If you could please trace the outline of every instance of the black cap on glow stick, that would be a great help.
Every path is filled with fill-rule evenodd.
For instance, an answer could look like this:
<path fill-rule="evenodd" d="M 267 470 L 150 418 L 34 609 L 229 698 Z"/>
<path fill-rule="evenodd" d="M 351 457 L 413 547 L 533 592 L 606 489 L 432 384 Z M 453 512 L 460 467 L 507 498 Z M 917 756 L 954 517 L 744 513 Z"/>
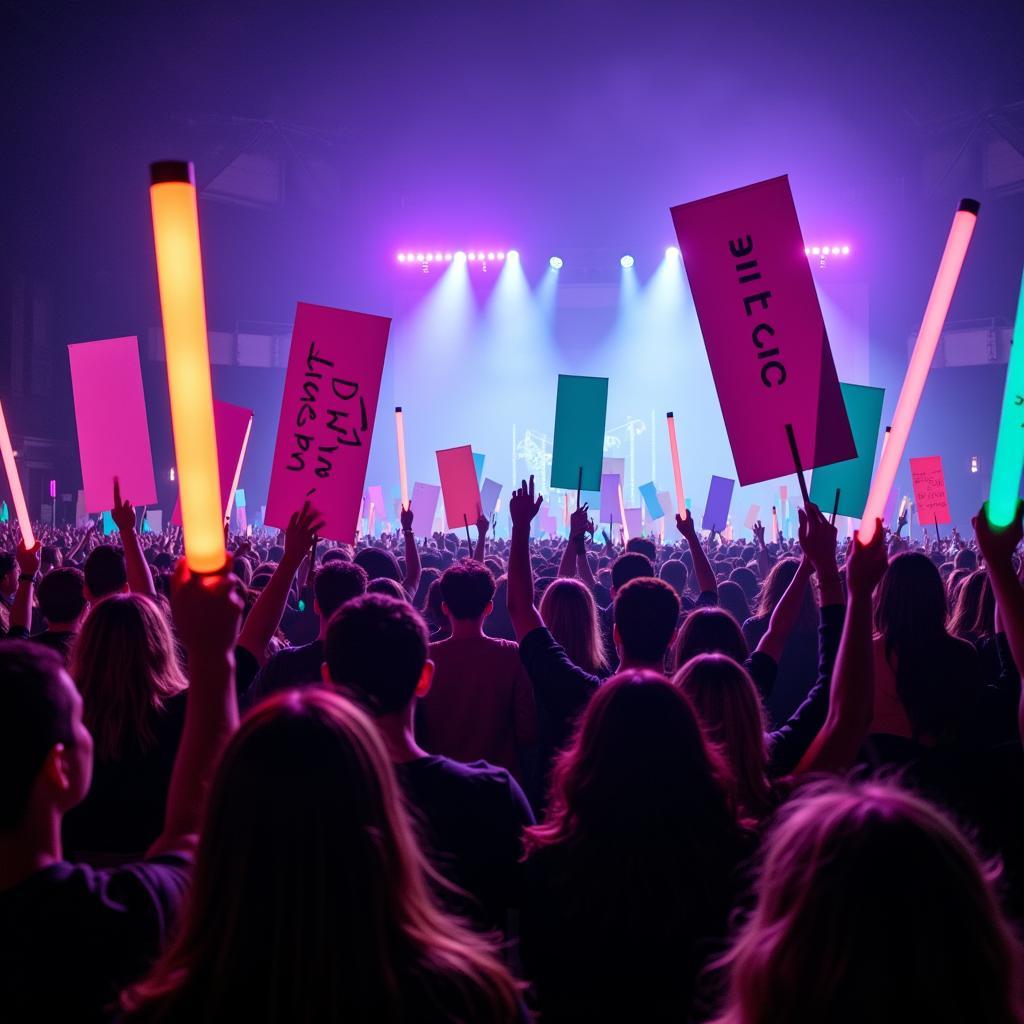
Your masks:
<path fill-rule="evenodd" d="M 172 160 L 156 161 L 150 164 L 150 176 L 151 184 L 172 183 L 184 183 L 195 185 L 194 164 L 190 161 Z"/>

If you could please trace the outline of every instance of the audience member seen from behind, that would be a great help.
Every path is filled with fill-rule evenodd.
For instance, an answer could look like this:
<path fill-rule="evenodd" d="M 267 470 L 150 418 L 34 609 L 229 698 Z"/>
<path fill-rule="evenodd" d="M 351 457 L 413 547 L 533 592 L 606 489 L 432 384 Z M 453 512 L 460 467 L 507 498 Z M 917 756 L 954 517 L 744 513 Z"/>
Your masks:
<path fill-rule="evenodd" d="M 451 906 L 487 927 L 508 928 L 508 913 L 518 905 L 519 865 L 522 827 L 533 823 L 532 811 L 522 791 L 508 771 L 480 761 L 466 765 L 423 749 L 414 736 L 415 704 L 429 691 L 435 666 L 428 658 L 427 632 L 421 616 L 406 602 L 379 595 L 368 595 L 345 604 L 332 618 L 326 635 L 324 681 L 340 686 L 374 716 L 407 799 L 421 823 L 425 850 L 440 874 L 472 897 L 468 902 L 450 889 L 444 893 Z"/>
<path fill-rule="evenodd" d="M 935 1024 L 1019 1024 L 1024 1018 L 1020 940 L 1001 912 L 993 888 L 994 872 L 985 868 L 958 829 L 935 807 L 893 786 L 876 783 L 859 785 L 831 782 L 804 789 L 784 807 L 765 846 L 754 911 L 721 965 L 728 971 L 728 996 L 716 1024 L 816 1024 L 825 1020 L 833 1024 L 904 1024 L 911 1020 Z"/>
<path fill-rule="evenodd" d="M 589 674 L 603 677 L 608 675 L 609 667 L 602 640 L 596 604 L 590 591 L 584 584 L 575 579 L 561 578 L 552 582 L 545 591 L 540 603 L 540 615 L 555 641 L 562 646 L 570 660 Z"/>

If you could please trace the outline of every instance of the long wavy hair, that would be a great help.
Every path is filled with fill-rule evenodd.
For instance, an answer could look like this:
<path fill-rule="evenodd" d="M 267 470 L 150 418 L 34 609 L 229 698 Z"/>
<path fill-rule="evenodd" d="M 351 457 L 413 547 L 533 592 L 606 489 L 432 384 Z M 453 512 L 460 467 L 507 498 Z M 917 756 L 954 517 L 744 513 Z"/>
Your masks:
<path fill-rule="evenodd" d="M 606 675 L 609 667 L 604 649 L 596 604 L 589 589 L 579 579 L 559 578 L 551 582 L 545 591 L 540 604 L 540 614 L 544 623 L 575 664 L 594 675 Z"/>
<path fill-rule="evenodd" d="M 83 698 L 83 720 L 94 738 L 97 757 L 103 761 L 116 761 L 133 751 L 145 752 L 154 744 L 153 716 L 162 713 L 166 700 L 187 688 L 187 682 L 165 613 L 153 600 L 138 594 L 114 594 L 93 606 L 74 641 L 70 655 L 70 672 Z"/>
<path fill-rule="evenodd" d="M 519 1021 L 517 986 L 485 940 L 439 909 L 424 882 L 428 871 L 403 807 L 398 786 L 377 728 L 365 714 L 338 694 L 315 687 L 281 692 L 252 710 L 227 748 L 214 780 L 196 859 L 192 887 L 177 936 L 144 979 L 121 996 L 129 1021 L 354 1022 L 402 1022 L 428 1006 L 445 1021 Z"/>
<path fill-rule="evenodd" d="M 776 561 L 764 579 L 754 614 L 754 618 L 763 619 L 769 618 L 796 574 L 801 561 L 793 557 L 787 557 Z M 818 621 L 813 588 L 808 587 L 805 591 L 796 627 L 797 632 L 816 631 Z"/>
<path fill-rule="evenodd" d="M 706 732 L 729 762 L 736 803 L 742 815 L 755 823 L 773 811 L 775 805 L 767 775 L 768 751 L 766 742 L 767 724 L 764 709 L 757 689 L 746 669 L 730 657 L 719 654 L 703 654 L 690 660 L 673 676 L 672 683 L 683 691 L 695 709 Z"/>
<path fill-rule="evenodd" d="M 974 642 L 980 639 L 995 634 L 995 602 L 990 580 L 987 570 L 979 569 L 973 572 L 963 581 L 958 589 L 954 606 L 950 619 L 948 629 L 952 635 Z"/>
<path fill-rule="evenodd" d="M 766 843 L 753 914 L 719 967 L 728 970 L 728 992 L 723 1012 L 714 1024 L 816 1024 L 825 1020 L 832 1024 L 904 1024 L 908 1021 L 927 1021 L 931 1024 L 1020 1024 L 1024 1019 L 1020 943 L 1000 910 L 992 886 L 994 871 L 982 865 L 967 840 L 937 808 L 893 786 L 877 782 L 856 785 L 834 781 L 809 785 L 785 805 Z"/>

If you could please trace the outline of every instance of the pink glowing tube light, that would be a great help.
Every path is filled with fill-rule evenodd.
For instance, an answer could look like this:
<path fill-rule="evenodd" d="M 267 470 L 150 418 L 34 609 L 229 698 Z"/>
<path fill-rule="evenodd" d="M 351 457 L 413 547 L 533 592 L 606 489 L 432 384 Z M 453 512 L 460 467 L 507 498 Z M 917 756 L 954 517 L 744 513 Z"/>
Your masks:
<path fill-rule="evenodd" d="M 0 404 L 0 450 L 10 489 L 25 548 L 30 549 L 34 546 L 35 542 L 28 510 L 15 461 L 14 453 L 2 406 Z"/>

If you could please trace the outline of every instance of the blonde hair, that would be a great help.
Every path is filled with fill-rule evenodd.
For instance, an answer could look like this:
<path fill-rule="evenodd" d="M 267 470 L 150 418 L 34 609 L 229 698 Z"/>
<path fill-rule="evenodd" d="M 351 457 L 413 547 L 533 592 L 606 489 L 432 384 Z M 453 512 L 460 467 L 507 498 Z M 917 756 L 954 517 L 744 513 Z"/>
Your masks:
<path fill-rule="evenodd" d="M 163 710 L 165 701 L 186 688 L 187 683 L 170 628 L 164 613 L 154 600 L 135 594 L 115 594 L 96 604 L 86 617 L 74 642 L 70 657 L 70 671 L 83 698 L 83 720 L 95 739 L 97 758 L 106 761 L 118 760 L 132 748 L 142 751 L 149 749 L 154 741 L 152 717 Z"/>
<path fill-rule="evenodd" d="M 545 591 L 540 604 L 540 614 L 544 623 L 572 661 L 587 672 L 597 675 L 605 674 L 609 668 L 605 653 L 596 604 L 590 591 L 581 581 L 571 578 L 558 578 L 551 582 Z"/>
<path fill-rule="evenodd" d="M 858 784 L 834 781 L 810 785 L 784 807 L 766 842 L 754 912 L 727 955 L 716 965 L 728 970 L 728 995 L 717 1024 L 763 1024 L 783 1020 L 790 1024 L 861 1024 L 902 1024 L 910 1020 L 941 1024 L 1019 1024 L 1023 1017 L 1020 944 L 998 906 L 991 884 L 997 871 L 985 869 L 967 840 L 937 808 L 895 786 L 877 781 Z"/>

